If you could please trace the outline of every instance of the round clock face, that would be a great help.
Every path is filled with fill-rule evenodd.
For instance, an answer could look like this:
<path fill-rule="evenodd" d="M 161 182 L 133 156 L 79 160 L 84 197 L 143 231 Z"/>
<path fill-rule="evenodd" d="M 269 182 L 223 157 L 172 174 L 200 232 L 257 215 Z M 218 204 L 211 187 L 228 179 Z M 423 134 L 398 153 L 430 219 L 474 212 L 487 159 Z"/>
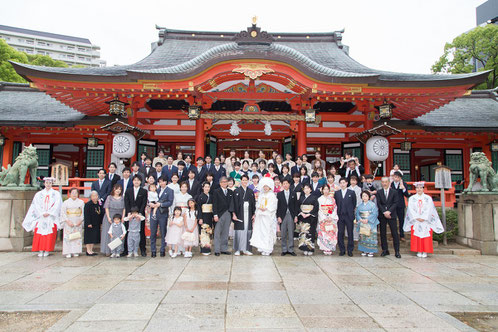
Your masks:
<path fill-rule="evenodd" d="M 128 151 L 131 147 L 131 142 L 129 138 L 125 136 L 119 135 L 118 135 L 114 137 L 113 142 L 113 147 L 115 152 L 120 153 L 124 153 Z"/>
<path fill-rule="evenodd" d="M 380 156 L 387 156 L 389 149 L 389 144 L 387 140 L 383 139 L 377 139 L 373 144 L 373 148 L 374 152 Z"/>

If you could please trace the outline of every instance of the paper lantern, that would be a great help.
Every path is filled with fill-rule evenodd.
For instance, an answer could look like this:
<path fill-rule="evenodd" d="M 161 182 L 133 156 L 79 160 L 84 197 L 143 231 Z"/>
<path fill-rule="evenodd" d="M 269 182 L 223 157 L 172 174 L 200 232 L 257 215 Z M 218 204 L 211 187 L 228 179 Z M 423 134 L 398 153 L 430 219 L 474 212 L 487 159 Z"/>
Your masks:
<path fill-rule="evenodd" d="M 121 158 L 128 158 L 132 157 L 135 153 L 136 149 L 136 138 L 132 134 L 128 133 L 119 133 L 114 136 L 113 141 L 113 153 L 116 157 Z"/>
<path fill-rule="evenodd" d="M 368 160 L 373 161 L 384 161 L 388 158 L 389 152 L 389 144 L 388 140 L 384 137 L 380 136 L 373 136 L 367 140 L 366 145 L 367 156 Z"/>

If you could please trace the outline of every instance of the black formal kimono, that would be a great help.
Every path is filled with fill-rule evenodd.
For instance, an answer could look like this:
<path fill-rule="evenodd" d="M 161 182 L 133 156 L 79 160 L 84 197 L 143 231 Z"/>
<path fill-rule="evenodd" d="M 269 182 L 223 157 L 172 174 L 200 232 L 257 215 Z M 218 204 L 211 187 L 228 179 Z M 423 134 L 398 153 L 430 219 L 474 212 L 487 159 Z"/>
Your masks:
<path fill-rule="evenodd" d="M 100 229 L 103 217 L 105 213 L 105 209 L 98 203 L 96 204 L 89 200 L 84 207 L 84 244 L 93 244 L 100 243 Z M 93 227 L 88 227 L 91 225 Z"/>
<path fill-rule="evenodd" d="M 256 209 L 255 205 L 256 205 L 254 191 L 247 187 L 245 190 L 242 186 L 235 189 L 232 203 L 233 205 L 232 210 L 238 220 L 234 220 L 234 236 L 233 245 L 234 251 L 250 251 L 249 241 L 252 234 L 252 219 Z"/>
<path fill-rule="evenodd" d="M 200 250 L 202 254 L 208 254 L 211 252 L 212 240 L 214 231 L 214 227 L 212 207 L 212 194 L 207 195 L 204 193 L 200 193 L 196 199 L 199 211 L 198 215 L 199 223 L 202 219 L 202 225 L 200 225 Z"/>
<path fill-rule="evenodd" d="M 298 216 L 299 240 L 299 249 L 303 251 L 314 252 L 314 245 L 316 238 L 316 232 L 317 226 L 319 205 L 317 197 L 313 195 L 310 195 L 306 198 L 303 192 L 298 202 L 297 210 Z M 303 213 L 310 214 L 310 217 L 305 218 L 300 214 Z"/>

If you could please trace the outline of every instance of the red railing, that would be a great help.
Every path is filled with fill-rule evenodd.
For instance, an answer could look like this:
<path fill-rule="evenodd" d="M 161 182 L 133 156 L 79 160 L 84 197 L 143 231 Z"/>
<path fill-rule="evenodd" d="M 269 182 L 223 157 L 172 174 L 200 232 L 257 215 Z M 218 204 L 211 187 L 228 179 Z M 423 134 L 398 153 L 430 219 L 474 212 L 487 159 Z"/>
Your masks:
<path fill-rule="evenodd" d="M 435 206 L 441 207 L 441 190 L 435 187 L 435 182 L 425 182 L 425 186 L 424 193 L 431 196 L 433 199 Z M 455 189 L 456 182 L 452 182 L 452 188 L 445 190 L 445 207 L 454 207 L 456 202 L 456 198 Z M 407 191 L 411 194 L 415 194 L 416 190 L 412 189 Z M 416 182 L 407 182 L 408 185 L 412 185 Z"/>
<path fill-rule="evenodd" d="M 82 193 L 83 195 L 84 190 L 90 190 L 91 186 L 86 187 L 84 186 L 84 182 L 92 182 L 97 181 L 97 178 L 82 178 L 76 177 L 74 178 L 69 178 L 68 181 L 68 186 L 63 186 L 62 189 L 65 194 L 67 190 L 68 190 L 72 188 L 76 188 L 79 190 L 80 196 L 81 199 L 86 202 L 87 202 L 89 198 L 83 197 Z"/>

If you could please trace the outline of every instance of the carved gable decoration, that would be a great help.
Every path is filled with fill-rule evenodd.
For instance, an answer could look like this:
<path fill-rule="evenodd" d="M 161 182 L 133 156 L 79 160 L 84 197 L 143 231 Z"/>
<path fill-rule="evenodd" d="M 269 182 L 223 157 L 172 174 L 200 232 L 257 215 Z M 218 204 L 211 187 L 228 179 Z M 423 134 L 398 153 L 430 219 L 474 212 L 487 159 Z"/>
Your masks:
<path fill-rule="evenodd" d="M 146 132 L 143 130 L 137 127 L 128 124 L 116 119 L 116 120 L 112 122 L 101 127 L 101 129 L 115 133 L 120 133 L 127 132 L 131 134 L 138 140 L 144 136 L 145 136 Z"/>
<path fill-rule="evenodd" d="M 273 35 L 268 33 L 265 31 L 261 31 L 261 28 L 257 27 L 253 22 L 252 26 L 247 28 L 247 31 L 242 31 L 238 33 L 234 36 L 234 40 L 237 44 L 242 45 L 256 44 L 261 45 L 271 45 L 274 40 Z"/>
<path fill-rule="evenodd" d="M 256 63 L 244 63 L 246 64 L 241 64 L 236 67 L 231 71 L 234 72 L 244 74 L 247 78 L 255 80 L 264 74 L 271 73 L 275 72 L 274 71 L 273 69 L 268 67 L 266 64 Z"/>

